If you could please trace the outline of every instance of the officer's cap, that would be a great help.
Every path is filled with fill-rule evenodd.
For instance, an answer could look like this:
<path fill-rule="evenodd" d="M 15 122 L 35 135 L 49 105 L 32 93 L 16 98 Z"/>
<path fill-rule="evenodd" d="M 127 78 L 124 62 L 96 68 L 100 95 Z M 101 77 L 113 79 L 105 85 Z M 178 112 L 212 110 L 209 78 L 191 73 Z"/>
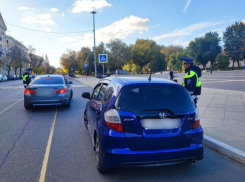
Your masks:
<path fill-rule="evenodd" d="M 194 59 L 189 58 L 181 57 L 181 61 L 182 59 L 184 63 L 193 64 L 194 60 Z"/>
<path fill-rule="evenodd" d="M 32 71 L 32 68 L 27 68 L 26 71 Z"/>

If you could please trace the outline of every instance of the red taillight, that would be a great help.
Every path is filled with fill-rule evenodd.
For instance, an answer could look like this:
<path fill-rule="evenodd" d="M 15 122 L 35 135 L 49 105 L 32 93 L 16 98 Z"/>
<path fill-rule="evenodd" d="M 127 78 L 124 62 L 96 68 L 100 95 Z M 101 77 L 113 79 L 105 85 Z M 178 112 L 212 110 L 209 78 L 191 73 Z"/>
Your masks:
<path fill-rule="evenodd" d="M 106 122 L 106 125 L 111 129 L 119 132 L 123 132 L 123 128 L 121 123 L 114 123 Z"/>
<path fill-rule="evenodd" d="M 27 94 L 35 94 L 35 91 L 34 90 L 26 89 L 25 89 L 24 93 Z"/>
<path fill-rule="evenodd" d="M 200 120 L 195 120 L 194 124 L 193 125 L 193 129 L 195 129 L 199 127 L 200 125 Z"/>
<path fill-rule="evenodd" d="M 104 116 L 106 124 L 109 128 L 115 131 L 119 132 L 123 132 L 123 129 L 120 117 L 117 110 L 113 109 L 110 110 L 106 111 L 108 112 L 105 112 Z"/>
<path fill-rule="evenodd" d="M 66 92 L 66 90 L 67 89 L 63 88 L 58 90 L 55 92 L 61 94 Z"/>
<path fill-rule="evenodd" d="M 199 111 L 197 107 L 195 110 L 195 120 L 193 125 L 193 129 L 195 129 L 199 127 L 200 125 Z"/>

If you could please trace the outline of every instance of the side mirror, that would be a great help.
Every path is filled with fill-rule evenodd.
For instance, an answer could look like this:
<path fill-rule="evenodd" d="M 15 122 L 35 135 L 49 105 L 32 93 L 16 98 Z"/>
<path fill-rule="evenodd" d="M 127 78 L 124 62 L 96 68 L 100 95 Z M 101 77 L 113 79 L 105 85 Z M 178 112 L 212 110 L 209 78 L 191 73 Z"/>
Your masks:
<path fill-rule="evenodd" d="M 69 84 L 73 84 L 73 82 L 69 81 Z"/>
<path fill-rule="evenodd" d="M 84 92 L 83 94 L 82 92 L 82 97 L 88 99 L 92 98 L 91 97 L 89 92 Z"/>

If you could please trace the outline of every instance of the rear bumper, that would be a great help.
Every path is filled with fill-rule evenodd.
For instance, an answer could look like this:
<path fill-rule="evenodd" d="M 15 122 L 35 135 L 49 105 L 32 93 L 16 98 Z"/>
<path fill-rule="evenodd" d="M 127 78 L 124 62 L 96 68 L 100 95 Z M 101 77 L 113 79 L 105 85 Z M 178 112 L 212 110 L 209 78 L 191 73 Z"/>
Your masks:
<path fill-rule="evenodd" d="M 103 153 L 103 160 L 102 165 L 108 167 L 119 167 L 121 166 L 126 167 L 130 166 L 134 167 L 135 166 L 139 167 L 150 166 L 156 166 L 169 165 L 187 162 L 190 162 L 194 160 L 201 160 L 204 158 L 203 153 L 204 148 L 202 144 L 192 144 L 190 147 L 184 148 L 164 150 L 144 151 L 132 151 L 129 149 L 118 149 L 108 150 Z"/>
<path fill-rule="evenodd" d="M 41 106 L 56 105 L 64 105 L 69 103 L 69 98 L 63 97 L 65 96 L 61 97 L 49 99 L 47 98 L 32 98 L 30 95 L 26 94 L 24 96 L 24 101 L 25 105 Z"/>
<path fill-rule="evenodd" d="M 160 166 L 165 165 L 176 164 L 186 162 L 190 162 L 194 160 L 202 160 L 204 157 L 203 132 L 201 126 L 194 130 L 192 130 L 193 134 L 192 140 L 189 146 L 178 148 L 174 148 L 150 150 L 131 150 L 128 145 L 127 140 L 124 133 L 115 132 L 111 130 L 106 127 L 105 128 L 101 127 L 99 134 L 99 138 L 101 146 L 102 156 L 103 156 L 101 164 L 106 167 L 134 166 Z"/>

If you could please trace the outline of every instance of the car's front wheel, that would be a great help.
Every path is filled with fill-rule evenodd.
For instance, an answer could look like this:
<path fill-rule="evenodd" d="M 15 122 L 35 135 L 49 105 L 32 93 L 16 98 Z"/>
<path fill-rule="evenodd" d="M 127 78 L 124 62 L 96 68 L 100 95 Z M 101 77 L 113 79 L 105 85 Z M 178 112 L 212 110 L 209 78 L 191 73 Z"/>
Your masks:
<path fill-rule="evenodd" d="M 87 130 L 88 128 L 88 123 L 87 114 L 87 110 L 85 110 L 84 113 L 84 124 L 86 128 Z"/>
<path fill-rule="evenodd" d="M 96 136 L 95 146 L 96 160 L 96 167 L 98 171 L 102 173 L 110 170 L 110 168 L 105 167 L 101 165 L 101 157 L 102 159 L 100 144 L 98 137 Z"/>

